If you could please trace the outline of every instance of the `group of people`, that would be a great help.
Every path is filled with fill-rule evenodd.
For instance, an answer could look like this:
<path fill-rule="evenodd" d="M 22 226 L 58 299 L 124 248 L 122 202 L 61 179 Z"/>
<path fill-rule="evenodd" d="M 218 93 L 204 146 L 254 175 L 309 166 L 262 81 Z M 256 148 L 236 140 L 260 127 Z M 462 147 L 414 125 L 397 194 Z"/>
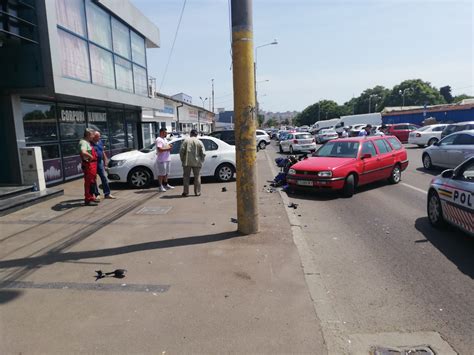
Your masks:
<path fill-rule="evenodd" d="M 97 203 L 101 201 L 97 181 L 97 174 L 100 178 L 105 199 L 116 199 L 111 193 L 109 184 L 104 170 L 107 169 L 108 161 L 107 155 L 105 151 L 100 132 L 89 128 L 85 129 L 83 138 L 79 142 L 79 152 L 81 159 L 81 163 L 84 176 L 84 185 L 85 205 L 97 205 Z"/>
<path fill-rule="evenodd" d="M 189 194 L 189 184 L 192 171 L 194 178 L 194 193 L 197 197 L 201 195 L 201 186 L 200 171 L 205 159 L 205 149 L 203 143 L 197 138 L 198 134 L 197 130 L 191 130 L 190 136 L 184 139 L 181 145 L 179 153 L 183 169 L 183 191 L 182 196 L 186 198 Z M 166 138 L 167 134 L 166 128 L 161 128 L 159 132 L 159 136 L 156 140 L 156 144 L 157 158 L 156 162 L 159 188 L 160 193 L 175 188 L 168 183 L 168 177 L 170 169 L 171 155 L 173 144 L 168 142 Z"/>

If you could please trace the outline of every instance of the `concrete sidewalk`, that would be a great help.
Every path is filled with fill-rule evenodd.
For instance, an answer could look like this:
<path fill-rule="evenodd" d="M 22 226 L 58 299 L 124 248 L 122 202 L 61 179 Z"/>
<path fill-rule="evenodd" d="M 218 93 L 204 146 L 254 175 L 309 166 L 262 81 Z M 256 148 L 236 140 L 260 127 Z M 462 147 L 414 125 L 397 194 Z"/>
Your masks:
<path fill-rule="evenodd" d="M 0 354 L 11 354 L 128 353 L 302 353 L 325 354 L 326 350 L 319 323 L 305 282 L 300 259 L 291 234 L 290 224 L 279 194 L 264 192 L 263 185 L 273 178 L 264 151 L 258 153 L 259 184 L 262 188 L 259 198 L 261 233 L 251 236 L 241 236 L 236 232 L 237 226 L 231 219 L 236 218 L 235 182 L 225 184 L 210 182 L 203 185 L 201 197 L 181 198 L 182 186 L 162 194 L 155 188 L 144 190 L 123 189 L 113 192 L 119 199 L 102 201 L 98 207 L 82 207 L 82 180 L 63 184 L 65 195 L 0 218 Z M 106 278 L 95 281 L 95 270 L 112 271 L 118 268 L 128 269 L 124 279 Z"/>

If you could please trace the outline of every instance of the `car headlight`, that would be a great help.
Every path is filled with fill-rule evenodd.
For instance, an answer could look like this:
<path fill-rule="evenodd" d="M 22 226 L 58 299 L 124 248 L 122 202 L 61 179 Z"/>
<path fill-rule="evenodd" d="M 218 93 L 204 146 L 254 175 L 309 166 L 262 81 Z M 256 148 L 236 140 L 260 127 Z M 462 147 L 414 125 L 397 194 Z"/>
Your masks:
<path fill-rule="evenodd" d="M 293 175 L 297 174 L 296 173 L 296 170 L 292 169 L 289 169 L 288 174 Z"/>
<path fill-rule="evenodd" d="M 126 160 L 110 160 L 109 163 L 109 167 L 119 167 L 125 164 Z"/>
<path fill-rule="evenodd" d="M 321 171 L 317 173 L 318 177 L 332 177 L 332 171 Z"/>

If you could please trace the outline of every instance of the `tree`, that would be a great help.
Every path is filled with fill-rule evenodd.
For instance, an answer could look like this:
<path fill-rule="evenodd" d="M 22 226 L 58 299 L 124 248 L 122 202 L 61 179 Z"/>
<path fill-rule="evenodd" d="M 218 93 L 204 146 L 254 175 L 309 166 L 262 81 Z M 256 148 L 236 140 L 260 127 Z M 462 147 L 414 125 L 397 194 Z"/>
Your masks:
<path fill-rule="evenodd" d="M 448 84 L 448 86 L 441 87 L 439 91 L 440 93 L 443 97 L 447 103 L 452 103 L 453 101 L 453 97 L 451 93 L 451 88 Z"/>
<path fill-rule="evenodd" d="M 382 86 L 378 85 L 373 88 L 366 89 L 360 96 L 351 100 L 352 108 L 351 112 L 354 114 L 362 114 L 372 112 L 379 112 L 383 107 L 383 103 L 387 96 L 390 92 L 390 90 Z M 369 108 L 369 103 L 370 105 L 370 111 Z"/>
<path fill-rule="evenodd" d="M 329 100 L 322 100 L 305 108 L 295 119 L 295 123 L 300 126 L 303 125 L 310 125 L 314 124 L 317 120 L 325 120 L 340 117 L 340 113 L 341 109 L 335 101 Z"/>
<path fill-rule="evenodd" d="M 263 127 L 264 119 L 265 121 L 265 116 L 261 114 L 258 114 L 257 120 L 258 122 L 258 127 Z"/>
<path fill-rule="evenodd" d="M 404 106 L 414 106 L 433 105 L 446 103 L 445 99 L 441 95 L 437 89 L 428 82 L 423 81 L 420 79 L 414 79 L 410 80 L 406 80 L 399 84 L 394 86 L 383 102 L 383 107 Z"/>
<path fill-rule="evenodd" d="M 278 123 L 276 119 L 272 117 L 273 118 L 269 118 L 266 122 L 265 125 L 268 127 L 274 127 L 278 126 Z"/>
<path fill-rule="evenodd" d="M 453 97 L 453 101 L 454 103 L 458 103 L 465 99 L 474 99 L 474 97 L 473 96 L 465 95 L 467 94 L 463 94 Z"/>

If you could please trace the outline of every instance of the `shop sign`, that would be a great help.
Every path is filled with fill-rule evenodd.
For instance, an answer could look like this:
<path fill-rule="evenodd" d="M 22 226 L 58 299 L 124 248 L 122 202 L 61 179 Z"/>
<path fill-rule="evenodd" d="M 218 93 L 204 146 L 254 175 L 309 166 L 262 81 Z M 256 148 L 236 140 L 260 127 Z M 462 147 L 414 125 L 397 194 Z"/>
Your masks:
<path fill-rule="evenodd" d="M 43 160 L 43 166 L 45 178 L 46 183 L 50 183 L 63 180 L 62 179 L 61 162 L 61 158 L 54 158 L 56 159 L 51 159 Z"/>
<path fill-rule="evenodd" d="M 63 110 L 61 110 L 61 121 L 66 122 L 78 122 L 82 123 L 85 122 L 85 118 L 84 113 L 83 111 Z"/>
<path fill-rule="evenodd" d="M 198 111 L 194 109 L 188 109 L 188 114 L 190 118 L 197 118 L 198 116 Z"/>
<path fill-rule="evenodd" d="M 107 120 L 107 116 L 106 112 L 90 112 L 89 110 L 88 114 L 88 118 L 89 122 L 106 122 Z"/>
<path fill-rule="evenodd" d="M 79 176 L 83 173 L 82 170 L 82 164 L 81 159 L 79 155 L 76 156 L 66 157 L 63 159 L 64 163 L 64 168 L 65 176 L 66 178 Z"/>

